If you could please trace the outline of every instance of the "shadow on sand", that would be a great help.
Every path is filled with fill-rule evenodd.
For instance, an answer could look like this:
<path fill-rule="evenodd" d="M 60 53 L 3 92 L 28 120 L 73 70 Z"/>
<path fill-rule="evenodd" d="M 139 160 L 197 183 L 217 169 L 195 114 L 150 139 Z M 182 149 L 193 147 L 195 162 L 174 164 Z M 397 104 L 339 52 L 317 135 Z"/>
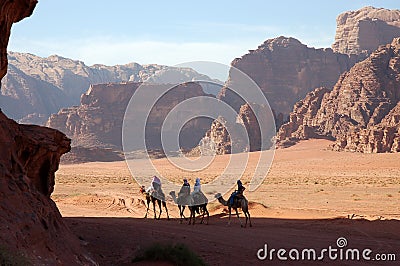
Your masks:
<path fill-rule="evenodd" d="M 379 220 L 375 221 L 342 219 L 314 219 L 306 220 L 263 218 L 252 218 L 253 228 L 241 228 L 235 216 L 231 225 L 227 227 L 227 219 L 225 214 L 210 216 L 210 225 L 198 224 L 194 225 L 180 224 L 178 219 L 162 220 L 130 218 L 84 218 L 73 217 L 64 219 L 71 229 L 82 241 L 83 245 L 97 258 L 101 265 L 137 265 L 130 263 L 137 253 L 154 243 L 183 243 L 204 259 L 209 265 L 275 265 L 279 264 L 290 265 L 330 264 L 335 265 L 397 265 L 400 260 L 400 220 Z M 284 248 L 288 251 L 292 249 L 315 249 L 318 253 L 325 248 L 338 248 L 336 240 L 343 236 L 347 241 L 347 245 L 342 249 L 357 249 L 361 251 L 368 248 L 372 250 L 371 257 L 378 253 L 395 254 L 397 262 L 360 261 L 330 260 L 327 253 L 323 262 L 299 261 L 279 261 L 275 251 L 273 261 L 267 259 L 262 261 L 257 258 L 257 251 L 267 244 L 268 250 Z"/>

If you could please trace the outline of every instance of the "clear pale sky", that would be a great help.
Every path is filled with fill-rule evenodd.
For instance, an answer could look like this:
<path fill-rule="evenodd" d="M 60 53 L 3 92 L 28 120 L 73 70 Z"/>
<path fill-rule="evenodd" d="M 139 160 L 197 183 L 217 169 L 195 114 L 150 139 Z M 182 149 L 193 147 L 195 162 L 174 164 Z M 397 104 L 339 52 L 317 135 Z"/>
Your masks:
<path fill-rule="evenodd" d="M 84 61 L 88 65 L 99 63 L 110 65 L 137 62 L 141 64 L 153 63 L 171 65 L 189 61 L 211 61 L 228 64 L 236 57 L 240 57 L 250 49 L 254 49 L 265 40 L 279 36 L 294 37 L 311 47 L 330 47 L 334 40 L 337 16 L 344 11 L 355 10 L 365 6 L 381 7 L 391 9 L 400 9 L 400 0 L 331 0 L 241 1 L 221 1 L 217 0 L 189 1 L 80 0 L 39 0 L 33 15 L 14 25 L 8 50 L 19 52 L 27 52 L 46 57 L 53 54 Z"/>

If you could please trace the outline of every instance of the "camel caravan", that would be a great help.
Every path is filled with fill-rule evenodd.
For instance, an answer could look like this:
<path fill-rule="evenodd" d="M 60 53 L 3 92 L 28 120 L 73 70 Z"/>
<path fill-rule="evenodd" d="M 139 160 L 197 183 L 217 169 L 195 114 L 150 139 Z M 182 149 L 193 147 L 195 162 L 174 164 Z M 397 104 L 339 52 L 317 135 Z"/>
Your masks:
<path fill-rule="evenodd" d="M 183 184 L 177 196 L 175 191 L 170 191 L 169 195 L 173 198 L 174 203 L 178 205 L 180 221 L 181 224 L 184 219 L 189 221 L 188 225 L 195 224 L 196 214 L 201 216 L 200 224 L 202 224 L 206 215 L 206 225 L 209 221 L 209 212 L 207 209 L 208 200 L 202 191 L 201 188 L 200 178 L 197 178 L 195 182 L 193 192 L 191 192 L 190 185 L 187 179 L 183 180 Z M 248 208 L 248 201 L 243 194 L 245 188 L 239 179 L 237 183 L 238 188 L 231 195 L 228 201 L 224 200 L 221 194 L 217 193 L 215 197 L 222 205 L 228 207 L 229 216 L 228 225 L 231 223 L 231 215 L 232 209 L 235 210 L 236 214 L 240 223 L 241 227 L 246 227 L 248 222 L 251 228 L 252 225 Z M 141 186 L 140 191 L 145 197 L 147 210 L 144 218 L 147 218 L 150 207 L 150 202 L 152 203 L 154 214 L 154 219 L 160 219 L 162 212 L 162 207 L 164 207 L 168 220 L 170 219 L 166 203 L 165 195 L 161 187 L 161 180 L 156 176 L 154 176 L 150 186 L 146 190 L 145 186 Z M 240 219 L 238 209 L 241 209 L 246 218 L 244 226 Z M 183 214 L 186 207 L 189 209 L 190 213 L 189 219 Z M 159 209 L 159 214 L 157 217 L 156 206 L 156 202 Z"/>

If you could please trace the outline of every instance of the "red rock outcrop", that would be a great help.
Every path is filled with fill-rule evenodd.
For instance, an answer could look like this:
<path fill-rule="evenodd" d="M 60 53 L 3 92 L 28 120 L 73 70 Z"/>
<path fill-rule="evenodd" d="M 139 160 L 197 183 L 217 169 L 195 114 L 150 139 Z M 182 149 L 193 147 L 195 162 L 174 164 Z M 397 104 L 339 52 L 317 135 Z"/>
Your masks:
<path fill-rule="evenodd" d="M 16 256 L 24 256 L 27 262 L 37 265 L 75 265 L 94 264 L 89 255 L 81 248 L 79 240 L 70 231 L 64 223 L 55 203 L 49 198 L 54 188 L 54 174 L 57 169 L 61 155 L 69 151 L 70 147 L 70 140 L 62 133 L 53 129 L 36 126 L 18 124 L 0 112 L 0 141 L 2 149 L 0 157 L 0 193 L 1 197 L 0 206 L 1 211 L 0 220 L 0 239 L 3 247 L 7 247 L 8 251 Z"/>
<path fill-rule="evenodd" d="M 35 7 L 37 3 L 37 0 L 3 0 L 0 5 L 0 31 L 1 35 L 0 42 L 0 80 L 6 74 L 8 62 L 7 57 L 7 47 L 11 30 L 12 24 L 18 22 L 26 17 L 28 17 L 32 14 Z"/>
<path fill-rule="evenodd" d="M 368 6 L 355 11 L 350 11 L 340 14 L 337 18 L 337 27 L 335 41 L 331 48 L 336 52 L 347 54 L 369 54 L 377 49 L 379 45 L 384 45 L 391 42 L 396 37 L 400 37 L 400 10 L 390 10 L 382 8 L 376 8 Z"/>
<path fill-rule="evenodd" d="M 55 204 L 50 198 L 54 185 L 54 173 L 57 169 L 61 155 L 69 151 L 70 147 L 70 140 L 63 134 L 57 130 L 36 126 L 20 125 L 8 118 L 0 110 L 0 143 L 1 147 L 0 160 L 0 241 L 3 254 L 11 261 L 1 261 L 11 265 L 18 262 L 29 265 L 92 265 L 96 264 L 82 248 L 77 237 L 72 234 L 65 224 Z M 36 0 L 5 0 L 0 3 L 0 78 L 4 77 L 7 67 L 6 51 L 12 23 L 16 22 L 31 14 L 37 2 Z"/>
<path fill-rule="evenodd" d="M 144 89 L 149 91 L 149 95 L 153 93 L 157 93 L 164 88 L 169 88 L 173 85 L 166 84 L 162 85 L 129 82 L 127 83 L 117 83 L 92 85 L 86 94 L 82 94 L 80 106 L 60 110 L 57 114 L 52 115 L 47 122 L 47 126 L 58 129 L 72 139 L 72 146 L 77 147 L 79 146 L 89 148 L 94 147 L 112 149 L 118 151 L 122 151 L 122 128 L 123 120 L 127 106 L 131 97 L 139 86 L 142 85 Z M 202 96 L 206 96 L 201 86 L 196 83 L 190 82 L 176 86 L 157 101 L 149 115 L 146 128 L 146 144 L 149 149 L 157 149 L 161 148 L 161 141 L 160 137 L 161 127 L 167 115 L 176 105 L 185 100 L 193 97 Z M 191 148 L 197 145 L 202 137 L 209 127 L 211 123 L 210 119 L 198 118 L 188 122 L 182 130 L 180 137 L 180 143 L 183 148 Z M 175 121 L 177 125 L 180 121 L 178 117 Z"/>
<path fill-rule="evenodd" d="M 333 146 L 334 150 L 344 150 L 364 152 L 398 152 L 399 125 L 395 123 L 399 118 L 400 82 L 400 38 L 395 38 L 392 43 L 381 47 L 373 53 L 365 60 L 357 64 L 348 72 L 342 75 L 332 91 L 328 92 L 324 90 L 318 89 L 308 95 L 305 100 L 296 104 L 289 123 L 282 126 L 277 136 L 278 142 L 283 143 L 292 139 L 303 139 L 317 136 L 337 139 Z M 308 130 L 307 134 L 303 133 L 304 129 Z"/>
<path fill-rule="evenodd" d="M 318 125 L 315 124 L 313 120 L 318 111 L 321 106 L 321 102 L 323 97 L 329 90 L 324 87 L 320 87 L 308 93 L 304 99 L 296 103 L 289 117 L 289 121 L 281 126 L 277 134 L 278 143 L 280 147 L 287 147 L 295 144 L 299 140 L 303 139 L 316 138 L 318 137 Z M 324 137 L 323 135 L 320 137 Z"/>
<path fill-rule="evenodd" d="M 198 148 L 199 148 L 201 153 L 209 155 L 214 153 L 218 155 L 251 151 L 249 152 L 258 151 L 271 147 L 272 143 L 271 140 L 275 131 L 274 123 L 267 118 L 271 120 L 274 118 L 268 116 L 269 113 L 266 107 L 259 105 L 246 103 L 240 107 L 240 109 L 235 121 L 227 121 L 224 117 L 220 116 L 212 122 L 211 127 L 202 139 Z M 198 155 L 197 149 L 194 149 L 191 154 Z M 261 121 L 257 121 L 258 117 Z"/>
<path fill-rule="evenodd" d="M 357 56 L 350 56 L 333 52 L 332 49 L 317 49 L 308 47 L 294 38 L 278 37 L 278 38 L 267 40 L 255 50 L 251 50 L 248 54 L 234 60 L 231 65 L 245 73 L 256 82 L 267 98 L 272 109 L 276 115 L 277 126 L 280 126 L 280 120 L 285 120 L 288 115 L 292 110 L 293 105 L 298 101 L 304 98 L 307 93 L 317 87 L 325 86 L 329 88 L 333 86 L 341 74 L 348 70 L 359 60 Z M 225 87 L 220 92 L 219 98 L 232 106 L 238 111 L 244 102 L 227 88 L 232 87 L 240 83 L 231 70 L 230 75 Z"/>
<path fill-rule="evenodd" d="M 200 151 L 205 155 L 211 155 L 215 153 L 216 155 L 231 154 L 232 145 L 231 138 L 228 132 L 227 127 L 227 122 L 223 117 L 219 117 L 212 122 L 210 130 L 207 131 L 200 144 Z"/>

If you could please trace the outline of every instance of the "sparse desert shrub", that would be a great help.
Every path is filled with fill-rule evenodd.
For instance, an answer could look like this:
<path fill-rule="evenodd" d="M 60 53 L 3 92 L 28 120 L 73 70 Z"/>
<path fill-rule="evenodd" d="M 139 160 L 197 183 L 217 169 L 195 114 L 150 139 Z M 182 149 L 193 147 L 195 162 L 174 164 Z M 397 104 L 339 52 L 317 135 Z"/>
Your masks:
<path fill-rule="evenodd" d="M 186 265 L 191 265 L 195 266 L 206 265 L 206 263 L 199 256 L 189 249 L 186 245 L 182 244 L 167 244 L 155 243 L 143 251 L 140 255 L 135 258 L 132 262 L 147 261 L 161 261 L 170 262 L 175 265 L 181 266 Z"/>

